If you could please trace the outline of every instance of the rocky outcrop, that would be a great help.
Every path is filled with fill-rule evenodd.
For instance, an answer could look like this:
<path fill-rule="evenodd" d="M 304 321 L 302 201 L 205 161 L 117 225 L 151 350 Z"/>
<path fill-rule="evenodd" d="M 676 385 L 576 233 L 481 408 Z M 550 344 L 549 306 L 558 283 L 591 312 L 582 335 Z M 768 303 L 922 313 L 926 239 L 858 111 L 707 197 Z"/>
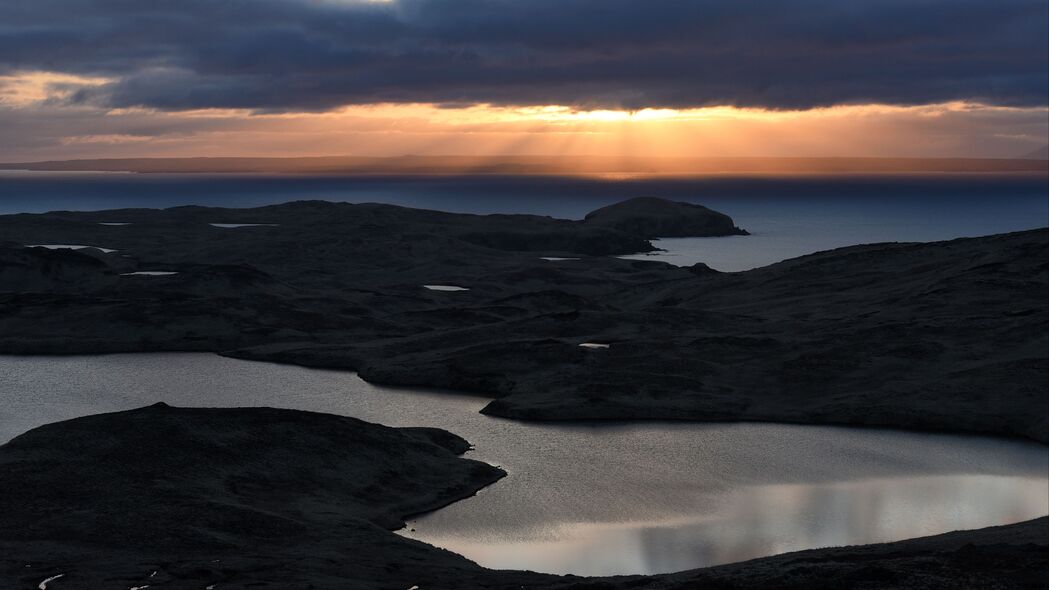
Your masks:
<path fill-rule="evenodd" d="M 735 226 L 733 220 L 728 216 L 700 205 L 648 197 L 632 199 L 595 210 L 585 217 L 584 223 L 589 226 L 611 228 L 628 234 L 650 239 L 660 237 L 693 237 L 747 235 L 746 231 Z"/>

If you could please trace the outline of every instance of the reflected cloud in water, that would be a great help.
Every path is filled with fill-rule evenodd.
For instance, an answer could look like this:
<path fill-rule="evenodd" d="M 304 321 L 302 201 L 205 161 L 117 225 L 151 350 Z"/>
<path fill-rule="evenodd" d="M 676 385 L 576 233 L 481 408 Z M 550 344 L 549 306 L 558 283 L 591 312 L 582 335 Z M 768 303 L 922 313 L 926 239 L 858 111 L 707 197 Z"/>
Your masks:
<path fill-rule="evenodd" d="M 1049 509 L 1049 487 L 1044 479 L 972 475 L 884 479 L 812 485 L 765 485 L 740 488 L 714 511 L 693 519 L 659 522 L 551 523 L 536 535 L 522 535 L 520 530 L 499 527 L 458 535 L 439 522 L 432 531 L 427 517 L 409 523 L 415 530 L 401 533 L 460 553 L 485 566 L 498 569 L 526 569 L 552 573 L 590 575 L 644 574 L 665 573 L 734 562 L 803 549 L 894 541 L 948 531 L 1016 522 L 1044 515 Z"/>
<path fill-rule="evenodd" d="M 177 406 L 237 407 L 268 406 L 346 415 L 391 426 L 441 427 L 465 438 L 476 446 L 467 456 L 504 467 L 508 476 L 469 498 L 412 521 L 402 533 L 459 552 L 486 566 L 584 574 L 648 573 L 672 571 L 813 547 L 876 542 L 1019 521 L 1049 513 L 1049 452 L 1044 445 L 1013 440 L 886 430 L 770 424 L 609 423 L 589 424 L 529 423 L 499 419 L 478 413 L 488 399 L 445 392 L 381 387 L 368 384 L 352 373 L 236 360 L 208 354 L 175 353 L 60 357 L 0 357 L 0 442 L 42 424 L 89 414 L 135 408 L 161 401 Z"/>

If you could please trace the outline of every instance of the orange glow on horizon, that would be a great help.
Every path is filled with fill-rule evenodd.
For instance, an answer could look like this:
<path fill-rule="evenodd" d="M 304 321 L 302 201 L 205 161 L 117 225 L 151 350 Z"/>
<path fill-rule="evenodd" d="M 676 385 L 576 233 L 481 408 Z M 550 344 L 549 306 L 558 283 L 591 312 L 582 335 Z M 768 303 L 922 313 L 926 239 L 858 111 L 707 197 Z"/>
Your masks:
<path fill-rule="evenodd" d="M 37 116 L 45 137 L 53 137 L 53 146 L 35 147 L 43 158 L 177 156 L 307 156 L 335 154 L 369 156 L 421 155 L 502 156 L 704 157 L 711 156 L 886 156 L 890 157 L 1009 156 L 1033 150 L 1049 142 L 1049 109 L 1004 107 L 960 102 L 913 106 L 846 105 L 804 110 L 776 110 L 715 106 L 685 109 L 585 110 L 563 105 L 510 106 L 482 104 L 453 108 L 417 103 L 352 105 L 325 112 L 263 113 L 240 109 L 211 109 L 175 112 L 141 108 L 112 108 L 68 100 L 79 89 L 100 89 L 113 80 L 43 72 L 0 76 L 0 117 L 7 111 L 25 121 Z M 0 152 L 2 160 L 33 159 L 35 154 L 24 150 L 15 154 Z"/>

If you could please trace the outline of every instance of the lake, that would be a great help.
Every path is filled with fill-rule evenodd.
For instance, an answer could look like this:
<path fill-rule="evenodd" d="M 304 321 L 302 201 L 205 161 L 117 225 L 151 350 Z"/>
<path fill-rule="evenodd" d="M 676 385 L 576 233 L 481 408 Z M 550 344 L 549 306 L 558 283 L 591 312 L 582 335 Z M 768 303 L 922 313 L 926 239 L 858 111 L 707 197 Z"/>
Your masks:
<path fill-rule="evenodd" d="M 476 445 L 468 456 L 502 466 L 510 475 L 475 496 L 411 521 L 402 534 L 455 551 L 485 566 L 588 575 L 669 572 L 814 547 L 889 541 L 959 529 L 1017 522 L 1049 513 L 1049 450 L 1043 445 L 1012 440 L 883 430 L 748 423 L 738 424 L 635 423 L 631 424 L 528 424 L 478 414 L 486 399 L 452 393 L 379 387 L 366 383 L 353 373 L 235 360 L 209 354 L 169 353 L 57 357 L 0 356 L 0 442 L 42 424 L 89 414 L 133 408 L 161 401 L 178 406 L 270 406 L 341 414 L 394 426 L 433 426 L 453 431 Z"/>
<path fill-rule="evenodd" d="M 577 220 L 597 208 L 632 197 L 652 196 L 703 204 L 727 214 L 753 235 L 718 238 L 661 239 L 655 245 L 668 251 L 643 256 L 683 266 L 703 262 L 721 271 L 740 271 L 819 251 L 855 244 L 891 241 L 932 241 L 1037 228 L 1049 225 L 1049 178 L 1043 174 L 924 174 L 894 175 L 746 176 L 715 175 L 698 178 L 629 178 L 625 179 L 479 176 L 413 177 L 340 177 L 334 176 L 72 173 L 0 172 L 0 213 L 41 212 L 58 209 L 93 210 L 127 207 L 167 207 L 190 204 L 231 207 L 250 207 L 304 199 L 383 203 L 467 213 L 529 213 Z"/>

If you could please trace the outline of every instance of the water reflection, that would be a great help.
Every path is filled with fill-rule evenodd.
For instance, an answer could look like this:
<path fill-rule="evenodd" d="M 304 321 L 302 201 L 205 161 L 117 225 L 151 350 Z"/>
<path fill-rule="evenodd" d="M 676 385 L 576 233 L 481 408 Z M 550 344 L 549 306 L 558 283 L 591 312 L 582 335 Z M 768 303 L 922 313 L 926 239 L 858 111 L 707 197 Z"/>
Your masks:
<path fill-rule="evenodd" d="M 280 224 L 268 223 L 209 223 L 210 226 L 220 228 L 228 229 L 250 227 L 276 227 Z"/>
<path fill-rule="evenodd" d="M 693 518 L 660 522 L 564 522 L 551 525 L 538 535 L 521 535 L 519 531 L 498 528 L 461 534 L 428 517 L 409 523 L 417 531 L 403 534 L 461 553 L 488 567 L 500 569 L 526 569 L 583 575 L 644 574 L 663 573 L 732 562 L 803 549 L 891 541 L 947 531 L 1021 521 L 1045 514 L 1048 489 L 1044 479 L 967 475 L 870 480 L 819 485 L 776 485 L 750 486 L 737 490 L 713 511 Z"/>
<path fill-rule="evenodd" d="M 464 287 L 453 285 L 423 285 L 424 288 L 430 290 L 435 291 L 450 292 L 467 291 L 470 289 Z"/>
<path fill-rule="evenodd" d="M 0 443 L 34 426 L 83 415 L 138 407 L 160 401 L 183 406 L 272 406 L 342 414 L 394 426 L 434 426 L 458 433 L 476 445 L 469 456 L 503 466 L 510 474 L 478 495 L 413 521 L 405 534 L 461 553 L 485 566 L 583 574 L 647 573 L 673 571 L 811 547 L 867 543 L 1024 520 L 1049 513 L 1049 453 L 1045 446 L 1008 440 L 876 430 L 765 424 L 528 424 L 479 415 L 487 400 L 478 397 L 371 386 L 351 373 L 232 360 L 208 354 L 141 354 L 68 357 L 0 357 Z"/>
<path fill-rule="evenodd" d="M 104 253 L 110 253 L 115 252 L 118 250 L 88 245 L 66 244 L 36 244 L 32 245 L 26 245 L 27 248 L 41 248 L 53 250 L 72 249 L 72 250 L 91 249 L 95 249 L 103 252 Z"/>

